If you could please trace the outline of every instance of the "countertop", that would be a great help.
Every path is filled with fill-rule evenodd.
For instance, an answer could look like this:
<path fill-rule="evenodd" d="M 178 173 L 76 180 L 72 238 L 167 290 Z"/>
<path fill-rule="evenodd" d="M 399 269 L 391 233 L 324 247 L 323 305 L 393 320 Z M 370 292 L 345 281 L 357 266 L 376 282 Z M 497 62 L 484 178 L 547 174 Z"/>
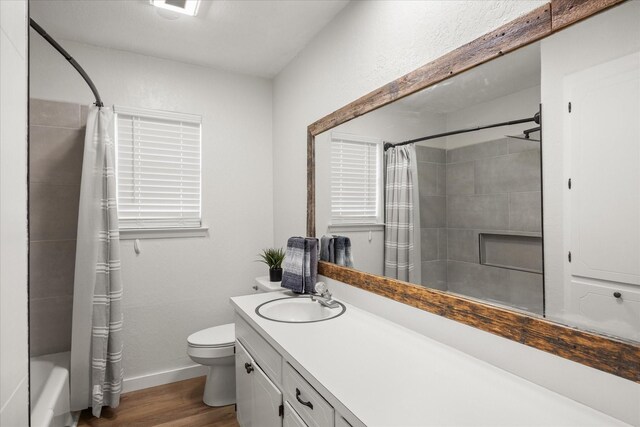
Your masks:
<path fill-rule="evenodd" d="M 322 384 L 321 394 L 329 393 L 362 422 L 368 426 L 515 426 L 626 426 L 623 422 L 505 371 L 427 337 L 341 301 L 347 308 L 343 315 L 327 321 L 299 324 L 274 322 L 260 317 L 255 313 L 255 307 L 266 301 L 283 297 L 282 291 L 231 298 L 232 303 L 239 315 L 255 329 L 286 359 L 304 368 L 304 376 L 312 382 Z"/>

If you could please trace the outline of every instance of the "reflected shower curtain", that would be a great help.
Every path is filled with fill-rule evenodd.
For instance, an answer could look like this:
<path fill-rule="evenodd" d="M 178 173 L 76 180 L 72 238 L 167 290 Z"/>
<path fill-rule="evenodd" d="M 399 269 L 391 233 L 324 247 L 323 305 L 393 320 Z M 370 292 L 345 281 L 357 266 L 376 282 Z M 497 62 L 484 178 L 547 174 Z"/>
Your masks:
<path fill-rule="evenodd" d="M 416 282 L 414 240 L 415 242 L 415 196 L 414 192 L 415 180 L 415 163 L 416 153 L 414 144 L 392 147 L 385 152 L 385 230 L 384 253 L 384 276 L 410 282 Z"/>
<path fill-rule="evenodd" d="M 112 133 L 114 116 L 111 108 L 90 106 L 88 115 L 85 140 L 78 221 L 74 290 L 70 386 L 72 410 L 80 410 L 92 406 L 93 414 L 99 416 L 103 406 L 118 407 L 122 384 L 122 286 L 120 272 L 119 241 L 119 228 L 117 212 L 115 170 L 115 151 Z"/>

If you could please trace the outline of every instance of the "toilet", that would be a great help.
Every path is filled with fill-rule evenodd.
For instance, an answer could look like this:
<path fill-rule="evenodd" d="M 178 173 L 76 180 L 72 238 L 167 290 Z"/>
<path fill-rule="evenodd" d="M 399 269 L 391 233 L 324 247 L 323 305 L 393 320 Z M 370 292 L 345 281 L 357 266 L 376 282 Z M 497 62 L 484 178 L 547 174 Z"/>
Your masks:
<path fill-rule="evenodd" d="M 235 403 L 235 324 L 230 323 L 201 330 L 190 335 L 187 339 L 188 346 L 187 353 L 191 359 L 195 362 L 208 367 L 208 371 L 203 398 L 203 402 L 207 405 L 216 407 L 229 405 Z M 280 282 L 270 282 L 268 276 L 256 278 L 257 285 L 253 288 L 258 292 L 268 292 L 281 291 Z"/>

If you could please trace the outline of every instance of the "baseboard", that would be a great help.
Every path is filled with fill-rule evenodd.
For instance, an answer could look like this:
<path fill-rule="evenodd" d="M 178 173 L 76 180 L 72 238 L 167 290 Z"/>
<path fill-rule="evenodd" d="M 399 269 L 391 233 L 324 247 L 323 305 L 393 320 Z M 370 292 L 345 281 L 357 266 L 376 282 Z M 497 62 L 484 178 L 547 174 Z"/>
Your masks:
<path fill-rule="evenodd" d="M 157 372 L 135 377 L 127 378 L 123 379 L 123 393 L 144 389 L 155 386 L 167 384 L 206 375 L 207 373 L 207 367 L 202 365 L 191 365 L 193 366 L 184 367 L 166 371 Z"/>

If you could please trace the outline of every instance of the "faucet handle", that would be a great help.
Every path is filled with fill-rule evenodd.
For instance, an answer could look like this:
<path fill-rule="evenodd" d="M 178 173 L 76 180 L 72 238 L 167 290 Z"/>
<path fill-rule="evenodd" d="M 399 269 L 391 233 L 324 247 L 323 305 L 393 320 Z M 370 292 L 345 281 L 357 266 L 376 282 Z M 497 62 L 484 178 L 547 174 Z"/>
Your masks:
<path fill-rule="evenodd" d="M 328 288 L 326 284 L 323 282 L 317 282 L 314 287 L 315 292 L 318 294 L 322 295 L 328 292 Z"/>

